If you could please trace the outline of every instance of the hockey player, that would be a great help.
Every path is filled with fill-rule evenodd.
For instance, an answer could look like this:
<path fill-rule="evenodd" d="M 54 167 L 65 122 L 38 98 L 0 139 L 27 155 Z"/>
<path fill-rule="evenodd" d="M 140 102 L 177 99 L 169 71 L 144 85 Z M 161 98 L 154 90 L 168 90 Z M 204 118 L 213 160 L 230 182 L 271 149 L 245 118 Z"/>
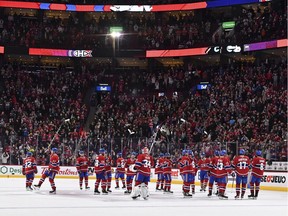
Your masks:
<path fill-rule="evenodd" d="M 125 181 L 125 161 L 123 157 L 122 159 L 122 153 L 118 153 L 117 155 L 116 166 L 116 170 L 115 177 L 116 185 L 115 189 L 119 189 L 119 177 L 122 181 L 122 189 L 125 189 L 126 188 Z"/>
<path fill-rule="evenodd" d="M 109 155 L 108 154 L 106 149 L 105 152 L 105 169 L 107 178 L 107 182 L 106 184 L 107 188 L 107 192 L 112 192 L 111 189 L 112 172 L 112 167 L 113 161 Z"/>
<path fill-rule="evenodd" d="M 195 157 L 194 159 L 194 154 L 192 150 L 188 150 L 188 155 L 190 159 L 191 163 L 190 161 L 191 165 L 191 172 L 192 176 L 191 181 L 191 186 L 192 194 L 195 194 L 195 177 L 197 173 L 198 169 L 197 163 Z"/>
<path fill-rule="evenodd" d="M 241 186 L 239 185 L 243 184 L 242 185 L 241 199 L 243 199 L 246 189 L 248 175 L 250 164 L 250 160 L 248 156 L 245 156 L 245 151 L 244 149 L 240 149 L 239 152 L 239 156 L 237 156 L 233 159 L 232 166 L 236 173 L 236 194 L 235 199 L 239 199 L 240 197 L 240 190 Z M 235 175 L 235 174 L 233 171 L 232 174 L 233 178 Z"/>
<path fill-rule="evenodd" d="M 102 194 L 104 194 L 105 195 L 109 193 L 106 190 L 106 185 L 107 179 L 105 167 L 105 158 L 104 153 L 105 155 L 105 151 L 104 149 L 100 149 L 99 151 L 99 155 L 95 158 L 95 167 L 96 178 L 94 191 L 94 195 L 99 195 L 100 193 L 100 191 L 98 189 L 101 181 Z"/>
<path fill-rule="evenodd" d="M 211 160 L 210 160 L 209 156 L 204 153 L 201 153 L 201 158 L 198 162 L 198 166 L 200 170 L 200 179 L 201 187 L 200 191 L 204 191 L 205 193 L 206 189 L 208 180 L 208 176 L 209 166 Z"/>
<path fill-rule="evenodd" d="M 79 175 L 79 182 L 80 190 L 84 189 L 82 188 L 83 182 L 83 177 L 85 180 L 85 190 L 90 189 L 90 187 L 88 185 L 88 158 L 85 156 L 83 151 L 79 151 L 79 156 L 76 160 L 76 168 Z"/>
<path fill-rule="evenodd" d="M 212 176 L 217 179 L 216 180 L 219 188 L 219 195 L 218 195 L 220 199 L 228 199 L 228 198 L 225 194 L 226 187 L 227 183 L 227 173 L 230 172 L 231 166 L 228 160 L 223 151 L 220 152 L 220 157 L 214 157 L 211 161 L 210 166 L 212 167 L 211 172 L 211 176 Z M 208 196 L 211 196 L 212 194 L 212 189 L 213 183 L 210 188 L 210 180 L 209 183 L 209 192 Z"/>
<path fill-rule="evenodd" d="M 23 162 L 22 169 L 22 174 L 26 176 L 26 189 L 27 191 L 31 191 L 33 190 L 31 186 L 33 182 L 35 175 L 38 171 L 37 169 L 36 162 L 35 158 L 32 156 L 32 152 L 27 152 L 26 157 Z"/>
<path fill-rule="evenodd" d="M 188 152 L 187 150 L 183 150 L 182 152 L 182 156 L 180 160 L 178 165 L 183 182 L 183 184 L 182 188 L 184 197 L 192 197 L 192 194 L 189 193 L 190 189 L 190 185 L 192 180 L 192 171 L 191 160 L 188 156 Z"/>
<path fill-rule="evenodd" d="M 127 169 L 126 176 L 127 174 L 126 180 L 127 190 L 123 193 L 126 194 L 131 194 L 132 190 L 132 185 L 133 179 L 136 174 L 136 173 L 133 167 L 135 166 L 136 158 L 136 154 L 137 156 L 136 152 L 132 152 L 129 159 L 126 161 L 125 166 Z"/>
<path fill-rule="evenodd" d="M 144 199 L 147 199 L 149 195 L 148 192 L 148 182 L 150 181 L 150 177 L 151 167 L 153 167 L 154 163 L 152 156 L 149 155 L 149 149 L 146 147 L 145 146 L 142 150 L 142 154 L 138 155 L 135 165 L 134 169 L 138 171 L 136 173 L 135 185 L 135 189 L 133 194 L 132 197 L 134 199 L 141 196 L 141 194 Z"/>
<path fill-rule="evenodd" d="M 164 181 L 163 170 L 161 166 L 162 166 L 164 159 L 164 154 L 162 153 L 160 153 L 159 157 L 156 162 L 155 169 L 155 174 L 157 175 L 156 190 L 157 191 L 165 190 L 164 189 Z M 160 185 L 160 189 L 159 187 Z"/>
<path fill-rule="evenodd" d="M 173 191 L 171 191 L 171 183 L 172 179 L 171 175 L 172 171 L 172 162 L 170 158 L 170 154 L 168 153 L 166 153 L 164 157 L 165 157 L 162 164 L 161 165 L 162 171 L 163 169 L 164 181 L 164 193 L 173 193 Z"/>
<path fill-rule="evenodd" d="M 216 185 L 217 183 L 216 175 L 217 167 L 211 162 L 214 161 L 218 160 L 219 156 L 219 151 L 217 150 L 215 150 L 214 155 L 215 156 L 211 158 L 210 163 L 208 166 L 209 166 L 209 173 L 208 171 L 209 179 L 209 188 L 208 197 L 211 197 L 212 196 L 212 192 L 214 181 Z M 218 188 L 218 185 L 217 186 Z M 217 191 L 218 193 L 218 190 Z"/>
<path fill-rule="evenodd" d="M 257 199 L 260 188 L 260 183 L 264 172 L 266 161 L 262 156 L 261 158 L 262 153 L 259 149 L 258 151 L 257 149 L 255 157 L 253 158 L 251 166 L 252 168 L 251 179 L 250 184 L 250 188 L 251 194 L 249 195 L 248 196 L 249 199 Z"/>
<path fill-rule="evenodd" d="M 56 175 L 59 171 L 60 170 L 59 163 L 59 158 L 57 154 L 58 150 L 57 148 L 52 148 L 51 150 L 50 161 L 48 169 L 43 173 L 41 178 L 38 184 L 39 185 L 34 185 L 34 187 L 40 189 L 41 185 L 42 185 L 46 178 L 47 177 L 49 177 L 49 181 L 51 185 L 52 190 L 48 193 L 52 194 L 56 194 L 56 188 L 55 184 L 54 179 Z"/>

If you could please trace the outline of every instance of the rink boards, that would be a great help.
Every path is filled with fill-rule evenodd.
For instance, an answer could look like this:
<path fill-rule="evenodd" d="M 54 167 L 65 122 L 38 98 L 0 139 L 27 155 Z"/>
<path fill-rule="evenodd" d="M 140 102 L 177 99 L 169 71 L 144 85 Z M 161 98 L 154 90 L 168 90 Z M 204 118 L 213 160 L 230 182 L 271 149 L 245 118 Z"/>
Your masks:
<path fill-rule="evenodd" d="M 287 177 L 287 172 L 272 172 L 264 172 L 261 182 L 261 190 L 283 191 L 288 192 Z M 0 178 L 25 178 L 22 174 L 22 166 L 18 165 L 0 165 Z M 60 178 L 77 179 L 78 175 L 76 167 L 68 166 L 61 166 L 59 172 L 55 178 Z M 178 169 L 172 169 L 172 184 L 182 184 L 182 180 Z M 38 174 L 36 174 L 36 178 L 40 178 L 42 173 L 44 173 L 48 166 L 37 166 L 38 170 Z M 232 176 L 228 176 L 228 187 L 235 187 L 236 183 Z M 89 168 L 90 179 L 95 179 L 94 167 Z M 154 169 L 151 169 L 151 182 L 155 182 L 158 176 L 154 174 Z M 195 179 L 195 184 L 199 186 L 200 182 L 199 171 Z M 114 178 L 115 168 L 112 168 L 112 178 Z"/>

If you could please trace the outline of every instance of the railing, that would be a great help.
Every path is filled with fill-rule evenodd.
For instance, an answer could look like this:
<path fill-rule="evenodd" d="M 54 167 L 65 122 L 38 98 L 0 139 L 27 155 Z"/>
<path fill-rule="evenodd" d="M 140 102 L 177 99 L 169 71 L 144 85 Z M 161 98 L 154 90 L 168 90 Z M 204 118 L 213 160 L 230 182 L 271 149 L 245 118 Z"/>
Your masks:
<path fill-rule="evenodd" d="M 95 156 L 98 152 L 100 148 L 103 148 L 115 159 L 118 152 L 121 152 L 125 158 L 132 152 L 141 153 L 141 149 L 146 146 L 151 150 L 151 154 L 156 158 L 161 152 L 164 153 L 169 152 L 172 156 L 172 160 L 176 162 L 179 158 L 183 149 L 191 149 L 197 159 L 202 151 L 212 156 L 215 150 L 226 150 L 231 159 L 238 153 L 240 148 L 245 149 L 248 156 L 252 158 L 256 150 L 260 149 L 264 158 L 266 158 L 268 162 L 287 160 L 287 151 L 285 151 L 286 142 L 257 143 L 249 142 L 248 140 L 239 142 L 207 142 L 199 142 L 195 143 L 190 141 L 184 142 L 180 140 L 170 140 L 164 136 L 158 136 L 154 143 L 154 137 L 138 137 L 131 134 L 127 136 L 115 137 L 111 137 L 108 135 L 104 138 L 97 137 L 97 134 L 86 134 L 82 132 L 67 133 L 61 132 L 60 133 L 58 138 L 53 141 L 52 147 L 57 147 L 60 159 L 61 165 L 74 165 L 76 157 L 78 156 L 78 150 L 83 150 L 88 155 L 92 161 Z M 22 164 L 26 152 L 31 151 L 36 158 L 39 165 L 46 165 L 48 162 L 50 153 L 47 149 L 52 139 L 43 139 L 42 134 L 37 134 L 29 135 L 29 137 L 20 136 L 13 130 L 8 130 L 2 127 L 0 131 L 0 164 Z M 8 158 L 4 154 L 6 153 L 8 154 Z"/>

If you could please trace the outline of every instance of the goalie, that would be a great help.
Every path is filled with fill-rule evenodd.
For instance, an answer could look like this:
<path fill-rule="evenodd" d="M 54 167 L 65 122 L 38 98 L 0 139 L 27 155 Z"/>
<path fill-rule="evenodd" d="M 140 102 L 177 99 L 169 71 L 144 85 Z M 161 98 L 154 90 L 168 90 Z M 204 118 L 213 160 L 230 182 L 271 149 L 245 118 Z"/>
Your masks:
<path fill-rule="evenodd" d="M 142 154 L 138 155 L 135 165 L 134 169 L 136 170 L 136 175 L 134 192 L 132 196 L 133 199 L 135 199 L 141 196 L 144 198 L 142 199 L 147 199 L 149 195 L 148 192 L 148 182 L 150 181 L 150 177 L 151 167 L 155 166 L 154 165 L 154 162 L 152 156 L 149 155 L 149 151 L 147 147 L 144 147 L 142 150 Z"/>

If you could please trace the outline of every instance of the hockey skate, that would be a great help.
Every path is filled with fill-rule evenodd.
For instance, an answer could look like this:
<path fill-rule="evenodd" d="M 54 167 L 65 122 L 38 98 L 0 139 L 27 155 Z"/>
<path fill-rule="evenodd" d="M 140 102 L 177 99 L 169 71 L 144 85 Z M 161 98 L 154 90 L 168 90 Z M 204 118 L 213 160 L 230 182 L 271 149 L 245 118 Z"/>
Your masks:
<path fill-rule="evenodd" d="M 115 189 L 117 189 L 117 190 L 121 188 L 118 186 L 116 186 Z"/>
<path fill-rule="evenodd" d="M 210 190 L 207 196 L 209 197 L 212 197 L 212 192 Z"/>
<path fill-rule="evenodd" d="M 32 187 L 31 186 L 27 186 L 26 189 L 26 191 L 33 191 Z"/>
<path fill-rule="evenodd" d="M 80 191 L 81 190 L 84 188 L 80 187 Z"/>
<path fill-rule="evenodd" d="M 51 189 L 53 190 L 49 191 L 49 194 L 56 194 L 56 189 Z"/>
<path fill-rule="evenodd" d="M 223 194 L 220 194 L 218 195 L 219 199 L 228 199 L 228 196 L 227 196 Z"/>
<path fill-rule="evenodd" d="M 192 198 L 192 194 L 191 194 L 187 192 L 183 192 L 184 198 Z"/>
<path fill-rule="evenodd" d="M 131 190 L 127 190 L 123 193 L 126 195 L 132 194 L 131 193 L 132 191 Z"/>
<path fill-rule="evenodd" d="M 126 188 L 125 184 L 122 188 L 122 189 L 126 189 Z"/>
<path fill-rule="evenodd" d="M 100 191 L 97 189 L 94 190 L 94 195 L 100 195 Z"/>
<path fill-rule="evenodd" d="M 102 191 L 103 196 L 104 195 L 108 195 L 108 193 L 104 188 Z"/>
<path fill-rule="evenodd" d="M 156 188 L 156 192 L 161 192 L 162 190 L 163 189 Z"/>
<path fill-rule="evenodd" d="M 249 196 L 248 194 L 248 199 L 255 199 L 254 195 L 250 194 Z"/>
<path fill-rule="evenodd" d="M 111 193 L 112 192 L 109 187 L 107 190 L 107 192 Z"/>
<path fill-rule="evenodd" d="M 34 189 L 37 190 L 39 190 L 41 186 L 39 185 L 34 185 Z"/>
<path fill-rule="evenodd" d="M 236 200 L 240 198 L 239 195 L 237 195 L 234 197 Z"/>
<path fill-rule="evenodd" d="M 90 190 L 90 187 L 87 186 L 86 188 L 85 186 L 85 190 Z"/>
<path fill-rule="evenodd" d="M 173 191 L 168 190 L 164 190 L 164 194 L 173 194 Z"/>

